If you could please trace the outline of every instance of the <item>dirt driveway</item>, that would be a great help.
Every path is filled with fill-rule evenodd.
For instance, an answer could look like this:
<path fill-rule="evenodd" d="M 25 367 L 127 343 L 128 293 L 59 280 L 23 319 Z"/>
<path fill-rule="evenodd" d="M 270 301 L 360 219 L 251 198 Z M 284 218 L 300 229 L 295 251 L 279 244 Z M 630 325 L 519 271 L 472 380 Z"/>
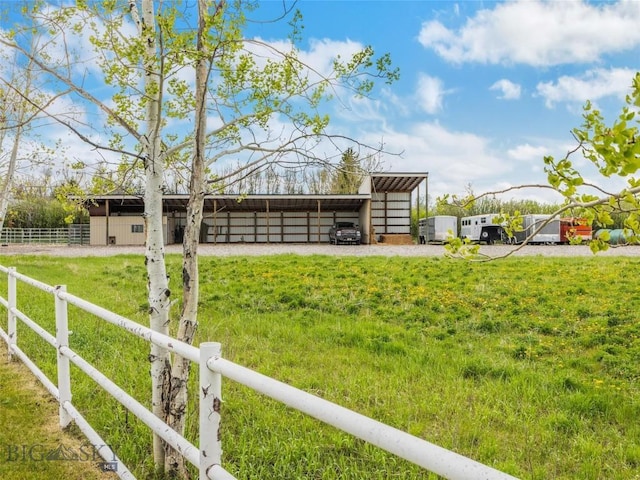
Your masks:
<path fill-rule="evenodd" d="M 202 244 L 199 249 L 199 256 L 256 256 L 290 254 L 305 255 L 354 256 L 444 256 L 445 252 L 443 245 L 386 245 L 382 244 L 353 246 L 348 245 L 310 244 Z M 41 255 L 75 257 L 90 256 L 109 256 L 125 254 L 144 254 L 144 247 L 136 246 L 109 246 L 105 247 L 54 245 L 22 245 L 12 244 L 0 247 L 0 256 L 23 255 Z M 574 256 L 593 256 L 588 246 L 556 245 L 530 245 L 514 252 L 513 256 L 547 256 L 551 257 Z M 597 256 L 640 256 L 640 246 L 611 247 L 607 252 L 598 253 Z M 481 246 L 480 252 L 495 257 L 503 256 L 515 247 L 505 245 Z M 168 245 L 165 252 L 169 254 L 182 254 L 182 245 Z"/>

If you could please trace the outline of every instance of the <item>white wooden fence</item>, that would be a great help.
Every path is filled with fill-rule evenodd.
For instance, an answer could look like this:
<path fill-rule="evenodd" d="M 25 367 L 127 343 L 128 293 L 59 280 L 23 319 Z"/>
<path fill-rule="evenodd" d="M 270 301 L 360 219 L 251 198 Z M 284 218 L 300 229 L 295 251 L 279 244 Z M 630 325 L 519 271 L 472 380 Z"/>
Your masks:
<path fill-rule="evenodd" d="M 198 348 L 153 331 L 146 327 L 68 293 L 64 285 L 51 286 L 21 274 L 12 267 L 0 266 L 0 271 L 7 274 L 7 298 L 0 297 L 0 302 L 7 310 L 7 332 L 0 328 L 0 336 L 7 343 L 9 356 L 19 358 L 35 375 L 59 403 L 59 418 L 62 429 L 74 420 L 93 446 L 101 446 L 98 452 L 122 479 L 135 479 L 133 475 L 71 402 L 70 362 L 74 364 L 164 440 L 183 455 L 187 461 L 198 467 L 200 479 L 224 480 L 236 478 L 222 467 L 221 442 L 219 438 L 222 377 L 228 378 L 370 443 L 448 479 L 473 480 L 506 480 L 514 477 L 340 406 L 248 369 L 222 358 L 220 344 L 212 342 L 202 343 Z M 70 348 L 67 309 L 69 304 L 73 305 L 152 343 L 178 354 L 199 365 L 199 446 L 195 446 L 161 420 Z M 53 295 L 56 326 L 56 336 L 51 334 L 17 308 L 18 280 Z M 17 319 L 21 321 L 57 350 L 57 383 L 51 381 L 18 345 Z"/>

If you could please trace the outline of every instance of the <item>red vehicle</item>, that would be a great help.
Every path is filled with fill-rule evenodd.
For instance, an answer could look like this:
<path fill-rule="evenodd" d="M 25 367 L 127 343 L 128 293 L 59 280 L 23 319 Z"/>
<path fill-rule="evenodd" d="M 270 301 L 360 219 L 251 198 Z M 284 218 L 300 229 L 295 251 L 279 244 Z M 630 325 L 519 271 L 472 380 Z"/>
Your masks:
<path fill-rule="evenodd" d="M 592 240 L 592 228 L 584 218 L 560 218 L 560 243 L 570 243 L 571 239 L 575 238 L 579 238 L 584 242 Z"/>

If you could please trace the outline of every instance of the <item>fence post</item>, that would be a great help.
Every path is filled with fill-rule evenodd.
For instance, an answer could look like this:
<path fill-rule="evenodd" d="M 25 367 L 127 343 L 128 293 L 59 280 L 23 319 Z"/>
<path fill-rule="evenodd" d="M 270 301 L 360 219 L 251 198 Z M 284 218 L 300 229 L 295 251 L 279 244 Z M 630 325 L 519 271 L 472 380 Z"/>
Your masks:
<path fill-rule="evenodd" d="M 12 350 L 12 346 L 17 344 L 17 327 L 16 316 L 13 312 L 13 309 L 17 308 L 17 281 L 15 276 L 16 268 L 14 267 L 9 267 L 7 282 L 8 282 L 8 290 L 7 292 L 8 296 L 7 300 L 8 304 L 8 335 L 9 339 L 8 352 L 8 357 L 11 361 L 13 357 Z"/>
<path fill-rule="evenodd" d="M 199 439 L 200 459 L 199 480 L 208 480 L 207 472 L 215 465 L 220 465 L 222 453 L 220 431 L 221 387 L 222 375 L 211 371 L 207 366 L 207 361 L 212 357 L 220 358 L 221 354 L 221 344 L 216 342 L 206 342 L 200 344 L 199 380 L 200 384 L 199 423 Z"/>
<path fill-rule="evenodd" d="M 57 361 L 58 384 L 59 400 L 59 419 L 60 427 L 64 428 L 71 423 L 72 418 L 64 407 L 65 402 L 71 402 L 71 390 L 70 367 L 69 357 L 64 356 L 61 352 L 61 347 L 68 347 L 68 308 L 66 300 L 59 298 L 58 292 L 66 292 L 66 285 L 56 285 L 55 305 L 56 327 Z"/>

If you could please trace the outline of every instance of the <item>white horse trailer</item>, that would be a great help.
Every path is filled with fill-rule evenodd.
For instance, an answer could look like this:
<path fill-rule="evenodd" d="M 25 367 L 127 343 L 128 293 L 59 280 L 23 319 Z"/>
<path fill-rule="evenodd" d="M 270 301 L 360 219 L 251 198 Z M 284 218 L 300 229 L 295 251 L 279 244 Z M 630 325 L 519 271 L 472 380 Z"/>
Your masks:
<path fill-rule="evenodd" d="M 527 238 L 531 237 L 529 241 L 530 244 L 555 244 L 560 243 L 561 238 L 560 231 L 560 218 L 555 218 L 550 221 L 551 215 L 536 214 L 523 215 L 522 230 L 513 232 L 513 236 L 509 239 L 510 243 L 520 244 L 524 242 Z M 549 222 L 545 225 L 543 224 Z"/>
<path fill-rule="evenodd" d="M 457 238 L 458 220 L 456 216 L 439 215 L 420 219 L 419 222 L 419 243 L 424 244 L 428 242 L 445 242 L 451 238 Z"/>
<path fill-rule="evenodd" d="M 488 214 L 463 217 L 461 221 L 460 236 L 474 242 L 484 242 L 488 244 L 492 244 L 496 241 L 502 239 L 503 235 L 503 230 L 502 226 L 494 221 L 501 216 L 496 213 L 494 214 Z"/>

